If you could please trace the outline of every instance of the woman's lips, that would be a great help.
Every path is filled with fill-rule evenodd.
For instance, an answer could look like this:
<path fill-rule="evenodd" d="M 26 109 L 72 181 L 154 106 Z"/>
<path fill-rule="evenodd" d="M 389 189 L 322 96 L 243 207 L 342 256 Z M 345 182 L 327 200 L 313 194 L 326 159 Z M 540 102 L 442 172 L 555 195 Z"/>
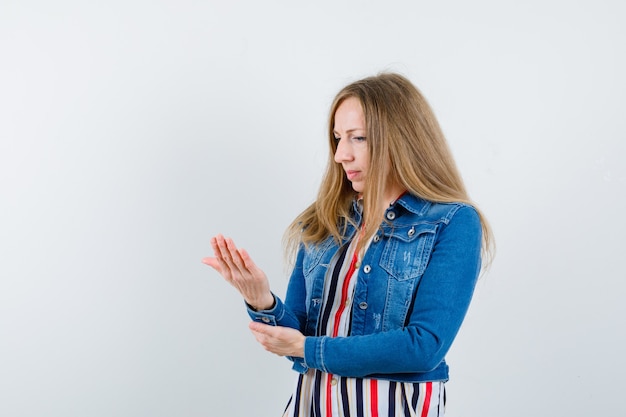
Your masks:
<path fill-rule="evenodd" d="M 347 178 L 348 180 L 352 181 L 356 178 L 357 178 L 360 172 L 360 171 L 351 170 L 347 170 L 346 172 Z"/>

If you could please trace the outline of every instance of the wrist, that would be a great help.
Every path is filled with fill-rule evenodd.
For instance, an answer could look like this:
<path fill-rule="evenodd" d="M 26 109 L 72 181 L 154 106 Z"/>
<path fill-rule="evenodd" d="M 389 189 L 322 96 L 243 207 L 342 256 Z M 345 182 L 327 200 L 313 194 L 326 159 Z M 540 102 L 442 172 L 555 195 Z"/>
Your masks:
<path fill-rule="evenodd" d="M 300 357 L 304 359 L 305 350 L 304 348 L 305 344 L 306 336 L 303 335 L 300 340 L 298 348 L 298 353 L 297 357 Z"/>
<path fill-rule="evenodd" d="M 273 294 L 270 293 L 264 300 L 254 301 L 256 302 L 250 302 L 246 300 L 246 302 L 251 309 L 255 311 L 272 310 L 276 305 L 276 301 Z"/>

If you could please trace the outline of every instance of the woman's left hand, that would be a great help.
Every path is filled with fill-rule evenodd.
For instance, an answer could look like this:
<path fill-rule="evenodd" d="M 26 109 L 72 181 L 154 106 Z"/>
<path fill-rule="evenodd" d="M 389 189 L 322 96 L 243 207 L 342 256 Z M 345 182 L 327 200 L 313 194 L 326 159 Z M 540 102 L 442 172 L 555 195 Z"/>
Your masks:
<path fill-rule="evenodd" d="M 288 356 L 304 358 L 304 344 L 305 336 L 299 331 L 295 329 L 287 327 L 275 326 L 268 325 L 256 322 L 251 322 L 249 327 L 258 342 L 268 351 L 280 356 Z"/>

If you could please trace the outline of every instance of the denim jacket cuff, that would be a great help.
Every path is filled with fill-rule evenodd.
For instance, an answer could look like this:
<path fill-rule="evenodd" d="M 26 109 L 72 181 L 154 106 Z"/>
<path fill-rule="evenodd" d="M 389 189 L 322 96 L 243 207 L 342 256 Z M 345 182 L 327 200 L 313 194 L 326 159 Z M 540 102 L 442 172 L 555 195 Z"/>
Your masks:
<path fill-rule="evenodd" d="M 281 320 L 285 313 L 285 307 L 282 301 L 272 293 L 275 303 L 272 309 L 266 310 L 255 310 L 248 304 L 245 302 L 248 314 L 253 321 L 259 322 L 276 326 L 277 322 Z"/>
<path fill-rule="evenodd" d="M 325 343 L 328 338 L 327 336 L 317 337 L 313 337 L 309 336 L 305 338 L 304 353 L 304 362 L 306 367 L 318 369 L 324 372 L 329 372 L 326 366 L 324 358 L 324 347 Z"/>

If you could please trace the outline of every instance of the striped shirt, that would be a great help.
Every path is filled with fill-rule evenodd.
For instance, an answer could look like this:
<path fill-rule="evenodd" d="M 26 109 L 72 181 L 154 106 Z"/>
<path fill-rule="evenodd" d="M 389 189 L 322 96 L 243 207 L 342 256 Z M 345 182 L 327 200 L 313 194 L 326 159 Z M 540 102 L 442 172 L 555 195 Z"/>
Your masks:
<path fill-rule="evenodd" d="M 445 395 L 444 383 L 440 381 L 418 383 L 400 382 L 363 378 L 343 377 L 310 368 L 307 373 L 299 375 L 294 391 L 286 407 L 283 417 L 444 417 Z M 356 238 L 347 249 L 343 250 L 330 279 L 325 282 L 322 314 L 317 331 L 319 336 L 346 336 L 350 334 L 352 301 L 356 279 L 356 273 L 360 266 L 360 256 L 355 252 Z"/>

